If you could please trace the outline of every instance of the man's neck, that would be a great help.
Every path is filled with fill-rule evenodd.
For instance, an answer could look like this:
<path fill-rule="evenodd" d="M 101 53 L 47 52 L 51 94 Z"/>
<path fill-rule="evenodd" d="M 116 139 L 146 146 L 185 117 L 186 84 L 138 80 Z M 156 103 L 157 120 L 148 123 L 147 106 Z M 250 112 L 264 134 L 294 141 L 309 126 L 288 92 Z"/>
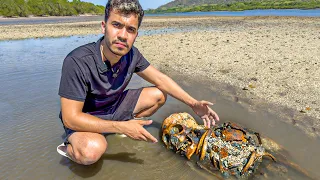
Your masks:
<path fill-rule="evenodd" d="M 111 52 L 107 47 L 102 44 L 101 45 L 101 53 L 102 61 L 109 61 L 110 65 L 112 66 L 118 62 L 121 58 L 121 56 L 119 56 Z"/>

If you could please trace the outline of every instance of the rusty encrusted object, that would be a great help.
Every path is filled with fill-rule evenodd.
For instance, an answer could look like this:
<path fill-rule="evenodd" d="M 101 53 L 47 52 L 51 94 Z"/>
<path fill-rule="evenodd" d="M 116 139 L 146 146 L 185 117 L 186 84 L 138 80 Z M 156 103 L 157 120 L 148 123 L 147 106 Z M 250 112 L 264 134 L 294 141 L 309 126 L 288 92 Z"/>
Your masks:
<path fill-rule="evenodd" d="M 260 135 L 257 133 L 233 123 L 226 123 L 210 128 L 211 129 L 206 128 L 202 125 L 198 125 L 194 118 L 189 113 L 177 113 L 171 115 L 163 121 L 162 128 L 162 139 L 167 148 L 183 155 L 190 159 L 195 152 L 199 157 L 199 161 L 210 165 L 221 172 L 224 177 L 235 176 L 239 178 L 246 177 L 255 172 L 259 165 L 262 161 L 262 157 L 266 156 L 271 158 L 272 160 L 276 161 L 275 157 L 269 153 L 267 153 L 262 145 Z"/>

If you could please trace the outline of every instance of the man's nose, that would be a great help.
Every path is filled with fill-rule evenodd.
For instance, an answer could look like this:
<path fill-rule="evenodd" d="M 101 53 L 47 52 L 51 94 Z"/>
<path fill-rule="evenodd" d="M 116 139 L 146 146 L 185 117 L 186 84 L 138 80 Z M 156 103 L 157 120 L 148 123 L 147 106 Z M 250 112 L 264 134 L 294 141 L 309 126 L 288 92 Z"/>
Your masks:
<path fill-rule="evenodd" d="M 128 32 L 127 34 L 126 28 L 123 28 L 119 30 L 118 35 L 119 40 L 124 41 L 126 41 L 128 37 Z"/>

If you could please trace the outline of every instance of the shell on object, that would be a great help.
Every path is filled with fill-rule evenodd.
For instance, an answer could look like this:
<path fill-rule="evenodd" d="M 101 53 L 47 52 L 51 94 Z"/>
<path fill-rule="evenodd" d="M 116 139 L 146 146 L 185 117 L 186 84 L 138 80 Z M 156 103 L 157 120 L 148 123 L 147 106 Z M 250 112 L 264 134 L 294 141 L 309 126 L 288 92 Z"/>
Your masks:
<path fill-rule="evenodd" d="M 209 129 L 201 125 L 198 125 L 194 118 L 187 113 L 176 113 L 171 115 L 163 121 L 162 128 L 162 138 L 167 147 L 168 148 L 186 156 L 189 160 L 193 154 L 199 154 L 199 161 L 203 162 L 208 161 L 208 163 L 203 163 L 202 167 L 210 165 L 212 167 L 205 169 L 210 169 L 214 168 L 220 171 L 224 177 L 228 177 L 232 175 L 238 177 L 246 177 L 255 172 L 262 160 L 262 156 L 268 156 L 275 160 L 275 158 L 270 154 L 265 152 L 265 150 L 261 143 L 261 139 L 259 134 L 234 123 L 228 122 L 212 127 Z"/>

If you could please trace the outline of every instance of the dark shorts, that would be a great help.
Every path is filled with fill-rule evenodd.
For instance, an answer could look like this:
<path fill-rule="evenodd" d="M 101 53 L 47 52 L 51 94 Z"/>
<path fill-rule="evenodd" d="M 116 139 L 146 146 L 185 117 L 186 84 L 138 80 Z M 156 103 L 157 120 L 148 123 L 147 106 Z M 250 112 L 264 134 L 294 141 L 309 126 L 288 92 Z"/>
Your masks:
<path fill-rule="evenodd" d="M 108 107 L 107 107 L 105 112 L 109 112 L 107 114 L 93 113 L 90 112 L 91 115 L 101 118 L 101 119 L 119 121 L 126 121 L 134 118 L 134 116 L 133 112 L 143 88 L 139 88 L 141 89 L 130 89 L 123 92 L 120 96 L 117 101 Z M 64 139 L 66 145 L 67 143 L 68 145 L 68 139 L 75 131 L 66 127 L 63 125 L 65 132 L 66 135 Z M 111 134 L 106 132 L 103 135 Z"/>

